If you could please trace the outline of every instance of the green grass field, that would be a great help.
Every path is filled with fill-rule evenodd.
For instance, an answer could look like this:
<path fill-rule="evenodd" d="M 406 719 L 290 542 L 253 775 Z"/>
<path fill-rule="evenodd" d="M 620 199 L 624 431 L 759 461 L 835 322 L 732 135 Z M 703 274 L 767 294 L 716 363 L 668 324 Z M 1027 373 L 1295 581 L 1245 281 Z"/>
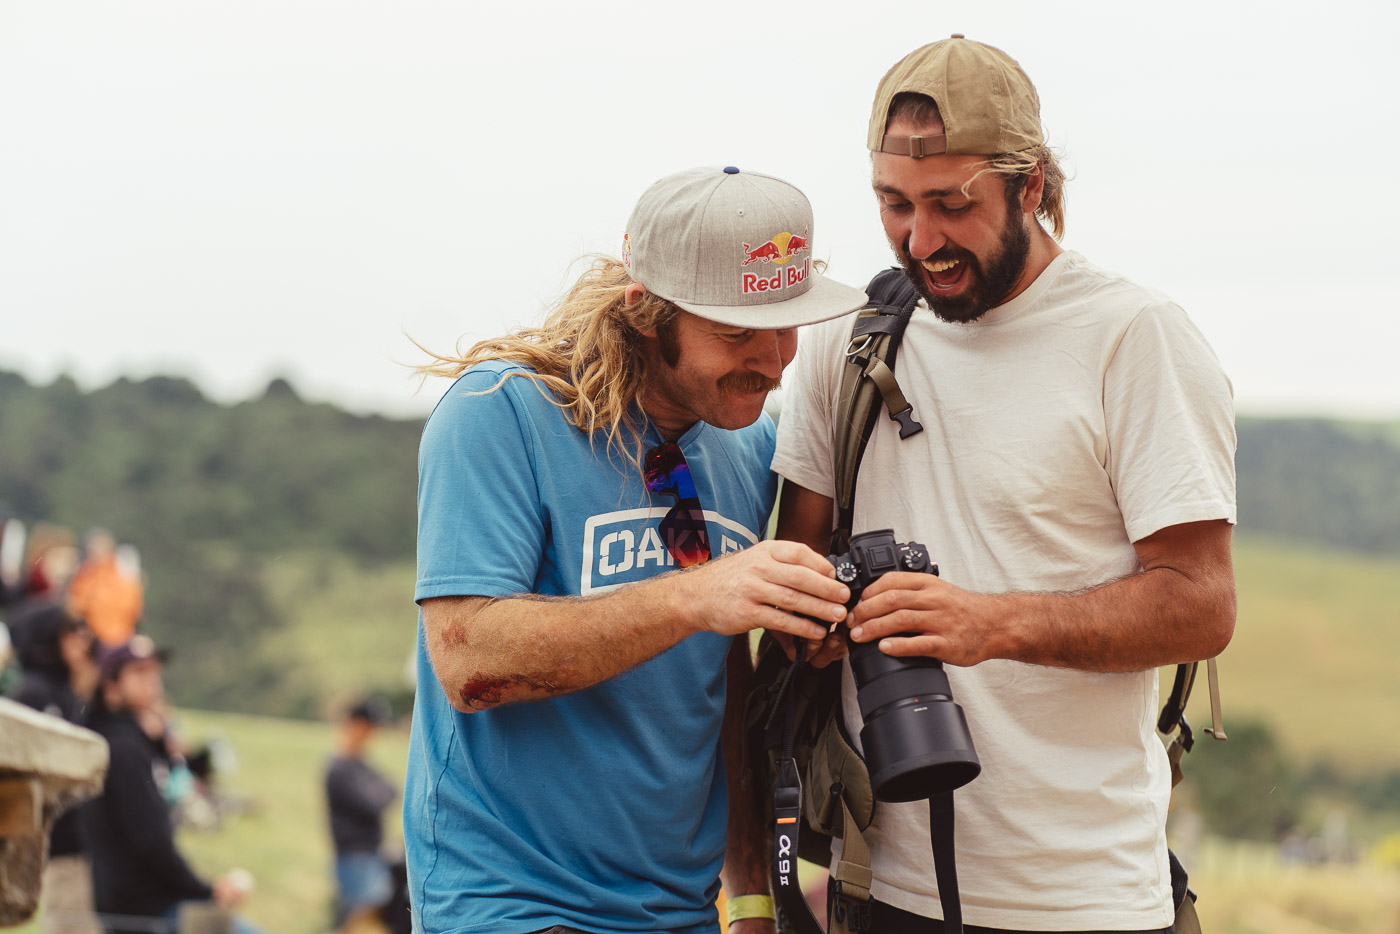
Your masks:
<path fill-rule="evenodd" d="M 186 710 L 181 722 L 191 740 L 225 737 L 238 749 L 238 772 L 223 778 L 224 788 L 249 800 L 250 812 L 232 817 L 217 831 L 180 831 L 179 845 L 201 873 L 212 875 L 237 866 L 251 870 L 258 884 L 243 912 L 271 934 L 319 934 L 330 927 L 331 854 L 320 782 L 321 771 L 332 744 L 333 730 L 329 725 Z M 1206 931 L 1215 934 L 1395 934 L 1400 931 L 1400 858 L 1383 867 L 1367 859 L 1353 866 L 1304 866 L 1283 864 L 1270 847 L 1206 838 L 1192 861 L 1192 884 L 1201 896 L 1198 907 Z M 377 737 L 373 759 L 388 774 L 401 779 L 406 754 L 407 732 L 392 729 Z M 398 835 L 397 804 L 385 820 L 391 838 Z M 37 923 L 16 929 L 19 934 L 37 934 Z"/>
<path fill-rule="evenodd" d="M 316 723 L 187 711 L 181 715 L 182 727 L 192 741 L 221 737 L 229 740 L 238 753 L 238 771 L 221 779 L 221 787 L 248 803 L 249 811 L 232 819 L 216 830 L 180 830 L 179 846 L 202 874 L 215 875 L 238 866 L 252 872 L 258 884 L 245 912 L 271 934 L 308 934 L 329 929 L 332 892 L 330 834 L 322 783 L 323 770 L 335 743 L 335 726 Z M 378 732 L 369 758 L 401 788 L 409 737 L 406 726 Z M 402 840 L 398 801 L 385 814 L 385 840 L 392 846 Z"/>
<path fill-rule="evenodd" d="M 219 779 L 219 788 L 247 806 L 212 830 L 179 829 L 177 845 L 198 874 L 207 879 L 234 868 L 245 868 L 255 877 L 255 890 L 240 911 L 270 934 L 318 934 L 332 929 L 332 853 L 322 781 L 324 766 L 333 749 L 335 728 L 331 724 L 197 711 L 180 711 L 179 729 L 192 744 L 219 739 L 228 741 L 237 752 L 237 769 Z M 401 787 L 408 742 L 407 724 L 378 733 L 371 747 L 371 761 Z M 400 802 L 393 804 L 385 814 L 386 847 L 401 846 Z M 14 934 L 38 934 L 42 930 L 38 919 L 13 929 Z"/>
<path fill-rule="evenodd" d="M 248 801 L 249 813 L 234 816 L 214 831 L 181 830 L 178 844 L 201 873 L 211 876 L 239 866 L 251 871 L 258 885 L 244 912 L 271 934 L 313 934 L 330 929 L 333 885 L 331 874 L 332 854 L 322 782 L 323 770 L 334 744 L 334 727 L 325 724 L 189 711 L 181 716 L 183 730 L 192 741 L 222 737 L 232 743 L 238 754 L 238 771 L 222 779 L 221 787 Z M 408 742 L 407 725 L 378 733 L 371 749 L 371 760 L 401 787 Z M 401 841 L 400 808 L 396 802 L 385 814 L 386 845 L 395 846 Z"/>
<path fill-rule="evenodd" d="M 330 849 L 320 783 L 321 769 L 332 745 L 332 728 L 326 725 L 276 719 L 187 711 L 181 719 L 190 739 L 225 737 L 239 750 L 238 772 L 223 779 L 227 790 L 247 797 L 252 811 L 232 818 L 216 831 L 181 830 L 179 844 L 198 869 L 210 875 L 238 866 L 252 871 L 258 886 L 243 911 L 272 934 L 317 934 L 329 928 Z M 1364 860 L 1356 866 L 1285 866 L 1268 846 L 1206 839 L 1192 862 L 1192 884 L 1201 896 L 1198 906 L 1206 930 L 1212 934 L 1396 934 L 1400 929 L 1400 859 L 1385 867 Z M 389 730 L 377 738 L 374 759 L 387 774 L 401 778 L 406 753 L 407 733 Z M 385 822 L 391 837 L 398 834 L 396 805 Z M 36 934 L 38 925 L 29 925 L 20 934 Z"/>
<path fill-rule="evenodd" d="M 1226 728 L 1234 719 L 1260 719 L 1271 725 L 1299 762 L 1325 756 L 1348 770 L 1400 768 L 1400 677 L 1400 560 L 1364 558 L 1241 537 L 1235 553 L 1241 605 L 1235 639 L 1220 661 Z M 252 808 L 214 832 L 181 831 L 180 844 L 201 872 L 211 875 L 237 866 L 249 869 L 259 882 L 245 913 L 273 934 L 317 934 L 330 927 L 331 853 L 320 781 L 333 741 L 333 726 L 323 723 L 184 711 L 183 728 L 192 741 L 225 736 L 239 752 L 239 770 L 223 779 L 226 789 L 247 799 Z M 366 572 L 343 562 L 302 557 L 284 559 L 270 570 L 275 595 L 292 622 L 257 650 L 292 657 L 327 709 L 369 687 L 402 691 L 405 665 L 413 646 L 412 565 L 408 561 Z M 1206 839 L 1190 866 L 1205 929 L 1212 934 L 1314 934 L 1322 932 L 1400 934 L 1400 843 L 1390 839 L 1396 854 L 1384 867 L 1364 858 L 1358 865 L 1314 867 L 1281 864 L 1271 848 Z M 381 734 L 374 756 L 386 773 L 401 783 L 407 746 L 406 729 Z M 1191 719 L 1199 728 L 1210 721 L 1203 674 L 1192 703 Z M 1395 827 L 1353 826 L 1367 854 Z M 1230 747 L 1202 738 L 1193 756 L 1226 756 Z M 385 822 L 391 836 L 399 834 L 396 804 Z"/>
<path fill-rule="evenodd" d="M 1400 559 L 1358 556 L 1240 536 L 1235 553 L 1239 598 L 1239 617 L 1234 640 L 1219 661 L 1227 731 L 1232 716 L 1266 721 L 1294 755 L 1304 759 L 1326 756 L 1347 769 L 1400 767 L 1400 746 L 1386 740 L 1400 734 Z M 343 701 L 370 687 L 394 693 L 406 690 L 406 667 L 414 647 L 416 615 L 412 602 L 413 564 L 407 561 L 364 570 L 342 559 L 294 554 L 270 566 L 268 574 L 271 595 L 290 620 L 288 627 L 269 636 L 257 649 L 262 655 L 295 658 L 298 674 L 320 698 L 323 712 L 329 716 Z M 1210 720 L 1203 672 L 1189 712 L 1192 722 L 1203 727 Z"/>
<path fill-rule="evenodd" d="M 1372 864 L 1307 866 L 1283 864 L 1273 849 L 1256 844 L 1207 839 L 1191 872 L 1191 885 L 1198 892 L 1197 910 L 1206 934 L 1396 934 L 1400 929 L 1400 873 L 1394 865 L 1384 866 Z"/>
<path fill-rule="evenodd" d="M 1246 718 L 1266 721 L 1299 761 L 1327 757 L 1349 770 L 1400 767 L 1400 682 L 1394 667 L 1400 656 L 1400 560 L 1349 555 L 1241 536 L 1235 549 L 1240 613 L 1234 641 L 1220 660 L 1225 723 Z M 190 726 L 224 729 L 239 746 L 247 763 L 235 779 L 264 803 L 260 813 L 211 836 L 187 835 L 188 846 L 209 869 L 247 864 L 262 880 L 248 913 L 280 932 L 310 932 L 325 920 L 329 894 L 329 852 L 315 777 L 329 741 L 328 727 L 202 714 L 189 716 Z M 1383 931 L 1400 934 L 1400 875 L 1395 868 L 1283 866 L 1269 848 L 1207 840 L 1193 868 L 1193 881 L 1203 896 L 1200 912 L 1211 934 L 1354 932 Z M 280 569 L 280 594 L 294 625 L 279 636 L 279 650 L 296 653 L 307 676 L 332 696 L 345 696 L 351 685 L 400 685 L 414 630 L 411 564 L 385 567 L 369 576 L 346 565 L 305 566 L 290 561 Z M 1203 671 L 1189 713 L 1198 728 L 1210 722 Z M 1226 756 L 1230 746 L 1202 739 L 1194 755 Z M 402 756 L 406 738 L 387 736 L 381 754 Z M 1353 827 L 1363 841 L 1394 828 Z M 278 826 L 301 828 L 279 843 Z"/>
<path fill-rule="evenodd" d="M 368 689 L 395 695 L 409 690 L 408 667 L 416 645 L 417 612 L 413 600 L 415 566 L 412 560 L 389 563 L 366 569 L 341 556 L 313 553 L 288 554 L 269 565 L 265 577 L 269 597 L 288 620 L 288 625 L 259 642 L 258 651 L 264 658 L 294 658 L 297 677 L 320 701 L 321 715 L 330 717 Z"/>
<path fill-rule="evenodd" d="M 1299 760 L 1328 759 L 1347 771 L 1400 767 L 1400 684 L 1400 561 L 1328 552 L 1241 536 L 1235 551 L 1239 606 L 1236 634 L 1219 662 L 1226 733 L 1232 716 L 1261 720 L 1271 726 L 1286 748 Z M 1203 668 L 1187 716 L 1198 727 L 1210 723 Z M 1203 739 L 1205 754 L 1213 754 L 1211 740 Z"/>

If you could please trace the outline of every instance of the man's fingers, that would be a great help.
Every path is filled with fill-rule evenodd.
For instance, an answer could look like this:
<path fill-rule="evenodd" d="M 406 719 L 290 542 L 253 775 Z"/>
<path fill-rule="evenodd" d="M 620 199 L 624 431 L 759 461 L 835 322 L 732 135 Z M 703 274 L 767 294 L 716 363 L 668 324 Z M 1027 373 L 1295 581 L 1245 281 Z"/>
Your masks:
<path fill-rule="evenodd" d="M 780 633 L 787 633 L 795 637 L 811 641 L 819 641 L 825 638 L 826 632 L 824 627 L 807 619 L 784 612 L 772 606 L 759 608 L 754 618 L 756 625 Z"/>
<path fill-rule="evenodd" d="M 797 542 L 780 540 L 771 540 L 760 544 L 767 547 L 767 551 L 775 560 L 785 564 L 805 567 L 825 577 L 834 579 L 834 568 L 824 555 L 819 554 L 806 545 Z"/>
<path fill-rule="evenodd" d="M 858 604 L 851 616 L 851 634 L 858 643 L 865 643 L 880 636 L 890 636 L 910 630 L 928 629 L 923 614 L 909 609 L 900 609 L 895 606 L 887 606 L 881 611 L 860 612 L 861 608 Z"/>
<path fill-rule="evenodd" d="M 906 609 L 898 609 L 883 615 L 864 620 L 855 619 L 851 631 L 852 638 L 858 642 L 869 642 L 884 637 L 906 632 L 928 631 L 933 628 L 931 618 L 926 614 Z"/>
<path fill-rule="evenodd" d="M 773 582 L 795 590 L 805 592 L 829 601 L 843 604 L 850 597 L 849 589 L 830 575 L 804 565 L 785 562 L 775 562 L 761 570 L 764 576 Z"/>
<path fill-rule="evenodd" d="M 942 658 L 947 654 L 950 647 L 946 639 L 932 635 L 922 635 L 918 636 L 882 638 L 877 647 L 885 654 L 893 657 L 922 656 Z"/>
<path fill-rule="evenodd" d="M 822 668 L 846 656 L 846 641 L 839 633 L 829 633 L 820 646 L 814 649 L 810 647 L 808 661 L 813 667 Z"/>
<path fill-rule="evenodd" d="M 831 565 L 806 546 L 793 542 L 766 542 L 693 571 L 687 582 L 694 604 L 703 604 L 702 617 L 710 620 L 710 627 L 725 631 L 765 628 L 820 642 L 831 624 L 845 619 L 849 588 L 833 579 Z"/>
<path fill-rule="evenodd" d="M 754 602 L 788 613 L 809 618 L 822 626 L 825 631 L 834 623 L 846 618 L 846 611 L 843 604 L 830 602 L 804 593 L 775 585 L 759 589 Z"/>
<path fill-rule="evenodd" d="M 862 600 L 869 600 L 891 591 L 902 590 L 911 591 L 946 586 L 946 582 L 934 575 L 909 572 L 890 572 L 883 575 L 863 590 Z"/>
<path fill-rule="evenodd" d="M 813 617 L 827 625 L 845 618 L 844 599 L 850 594 L 846 587 L 832 579 L 820 577 L 807 569 L 788 565 L 770 565 L 749 579 L 745 593 L 756 603 L 773 606 L 785 611 Z"/>
<path fill-rule="evenodd" d="M 804 640 L 806 644 L 805 660 L 814 666 L 820 668 L 845 655 L 845 643 L 843 637 L 829 631 L 822 640 Z M 793 636 L 785 632 L 770 629 L 772 634 L 791 662 L 795 657 L 795 640 Z"/>
<path fill-rule="evenodd" d="M 903 610 L 936 611 L 947 605 L 946 591 L 907 589 L 887 589 L 872 594 L 870 590 L 863 591 L 862 598 L 853 609 L 854 625 L 860 625 L 895 614 Z"/>

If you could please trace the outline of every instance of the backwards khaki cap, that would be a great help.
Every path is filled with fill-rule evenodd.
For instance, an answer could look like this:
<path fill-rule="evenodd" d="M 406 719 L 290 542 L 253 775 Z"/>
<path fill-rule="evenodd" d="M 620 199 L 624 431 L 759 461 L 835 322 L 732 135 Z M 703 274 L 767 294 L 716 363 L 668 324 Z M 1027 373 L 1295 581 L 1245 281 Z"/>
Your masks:
<path fill-rule="evenodd" d="M 690 169 L 659 180 L 643 194 L 629 219 L 622 257 L 633 279 L 653 293 L 700 317 L 731 326 L 756 329 L 788 328 L 834 318 L 862 308 L 868 299 L 864 292 L 820 276 L 813 268 L 813 222 L 810 204 L 801 191 L 784 180 L 731 167 Z"/>
<path fill-rule="evenodd" d="M 953 37 L 924 46 L 907 55 L 888 72 L 878 86 L 869 123 L 867 149 L 919 158 L 940 153 L 990 155 L 1026 150 L 1044 143 L 1036 89 L 1018 63 L 1000 50 L 953 33 Z M 946 131 L 940 135 L 894 137 L 884 134 L 889 112 L 895 96 L 903 91 L 926 95 L 936 101 Z"/>

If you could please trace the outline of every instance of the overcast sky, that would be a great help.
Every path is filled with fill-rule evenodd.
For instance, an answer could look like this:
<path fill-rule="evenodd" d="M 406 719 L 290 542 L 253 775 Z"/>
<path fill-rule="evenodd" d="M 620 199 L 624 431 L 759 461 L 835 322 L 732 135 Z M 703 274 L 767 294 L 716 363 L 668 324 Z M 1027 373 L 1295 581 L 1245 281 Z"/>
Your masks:
<path fill-rule="evenodd" d="M 188 376 L 220 401 L 255 397 L 272 376 L 287 376 L 305 396 L 362 411 L 421 416 L 446 386 L 435 380 L 420 392 L 405 364 L 423 361 L 409 337 L 440 351 L 538 319 L 580 253 L 617 250 L 632 203 L 653 180 L 683 167 L 732 164 L 789 178 L 809 195 L 817 215 L 812 245 L 835 279 L 861 284 L 890 261 L 870 192 L 865 127 L 874 86 L 887 68 L 912 48 L 957 31 L 1007 50 L 1038 84 L 1044 121 L 1070 172 L 1066 246 L 1176 298 L 1209 338 L 1233 379 L 1239 411 L 1400 418 L 1396 279 L 1400 241 L 1390 201 L 1391 158 L 1400 148 L 1393 2 L 982 3 L 562 4 L 320 0 L 0 0 L 0 366 L 44 383 L 65 371 L 88 387 L 156 373 Z"/>

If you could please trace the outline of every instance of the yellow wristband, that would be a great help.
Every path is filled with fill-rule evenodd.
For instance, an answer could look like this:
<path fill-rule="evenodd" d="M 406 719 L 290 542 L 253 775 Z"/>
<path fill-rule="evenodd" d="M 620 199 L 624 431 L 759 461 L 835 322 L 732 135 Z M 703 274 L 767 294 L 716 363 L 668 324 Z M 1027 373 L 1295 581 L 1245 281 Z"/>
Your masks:
<path fill-rule="evenodd" d="M 772 897 L 765 895 L 751 894 L 727 898 L 726 904 L 727 920 L 731 924 L 741 920 L 758 918 L 765 919 L 775 919 L 774 904 Z"/>

